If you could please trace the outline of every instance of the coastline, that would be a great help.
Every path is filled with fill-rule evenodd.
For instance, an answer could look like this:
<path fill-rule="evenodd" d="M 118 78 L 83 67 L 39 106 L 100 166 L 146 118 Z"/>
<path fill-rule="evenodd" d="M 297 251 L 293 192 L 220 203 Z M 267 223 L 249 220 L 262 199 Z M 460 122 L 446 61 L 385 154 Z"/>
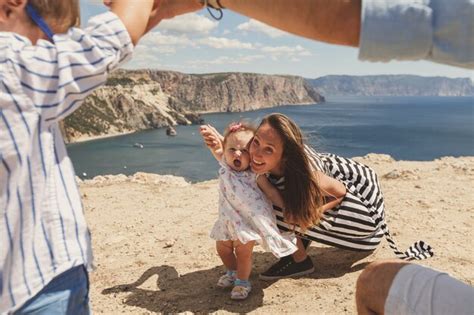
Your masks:
<path fill-rule="evenodd" d="M 67 143 L 68 144 L 80 143 L 90 141 L 103 139 L 122 136 L 142 131 L 158 129 L 164 129 L 167 127 L 163 127 L 159 128 L 153 128 L 141 130 L 132 130 L 126 131 L 119 133 L 114 133 L 92 136 L 83 134 L 80 136 Z M 323 103 L 302 103 L 300 104 L 278 105 L 274 106 L 264 107 L 256 109 L 255 111 L 263 109 L 272 108 L 277 108 L 283 106 L 306 106 L 322 104 Z M 192 113 L 198 115 L 212 114 L 225 113 L 220 111 L 196 111 Z M 243 111 L 243 113 L 251 112 L 255 110 L 251 110 L 249 111 Z M 231 113 L 239 113 L 238 111 Z"/>
<path fill-rule="evenodd" d="M 122 136 L 130 134 L 137 132 L 142 130 L 136 130 L 134 131 L 127 131 L 122 133 L 118 133 L 99 135 L 95 136 L 81 135 L 80 137 L 73 139 L 73 141 L 67 143 L 68 145 L 71 144 L 86 142 L 96 140 L 104 139 L 109 138 Z"/>
<path fill-rule="evenodd" d="M 228 291 L 219 291 L 214 284 L 224 270 L 215 251 L 215 243 L 207 236 L 217 216 L 218 184 L 216 179 L 191 184 L 180 177 L 152 174 L 138 173 L 132 176 L 116 175 L 80 182 L 80 190 L 87 220 L 91 229 L 97 270 L 91 274 L 91 292 L 92 310 L 99 314 L 114 314 L 124 312 L 128 314 L 173 313 L 185 312 L 200 313 L 301 313 L 356 314 L 354 296 L 356 278 L 370 261 L 395 257 L 385 239 L 374 253 L 355 253 L 313 243 L 308 251 L 316 267 L 315 272 L 306 277 L 268 282 L 258 280 L 258 275 L 277 259 L 256 246 L 251 278 L 253 289 L 249 299 L 243 302 L 230 301 Z M 460 157 L 445 157 L 429 161 L 396 161 L 388 155 L 370 154 L 354 159 L 375 169 L 384 193 L 388 225 L 400 249 L 404 250 L 416 240 L 424 240 L 434 248 L 435 256 L 420 263 L 446 272 L 470 285 L 474 284 L 474 251 L 466 239 L 473 239 L 474 213 L 474 156 Z"/>

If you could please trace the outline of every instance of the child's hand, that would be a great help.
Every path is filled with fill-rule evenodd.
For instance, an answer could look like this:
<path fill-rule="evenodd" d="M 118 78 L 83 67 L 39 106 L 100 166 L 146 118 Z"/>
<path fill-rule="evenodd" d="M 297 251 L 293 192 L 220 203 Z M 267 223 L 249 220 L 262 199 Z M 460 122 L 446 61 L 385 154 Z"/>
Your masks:
<path fill-rule="evenodd" d="M 203 7 L 199 0 L 154 0 L 154 4 L 152 12 L 150 16 L 146 30 L 147 32 L 153 28 L 157 25 L 164 19 L 170 19 L 176 16 L 197 11 Z M 109 1 L 111 0 L 104 0 Z"/>
<path fill-rule="evenodd" d="M 200 133 L 203 138 L 204 142 L 205 142 L 207 147 L 214 150 L 220 148 L 221 144 L 221 137 L 217 130 L 215 128 L 210 125 L 201 125 L 200 128 Z"/>
<path fill-rule="evenodd" d="M 221 161 L 223 153 L 223 148 L 222 144 L 223 142 L 223 138 L 220 134 L 215 128 L 210 125 L 201 125 L 200 128 L 200 133 L 203 138 L 204 141 L 217 161 Z"/>

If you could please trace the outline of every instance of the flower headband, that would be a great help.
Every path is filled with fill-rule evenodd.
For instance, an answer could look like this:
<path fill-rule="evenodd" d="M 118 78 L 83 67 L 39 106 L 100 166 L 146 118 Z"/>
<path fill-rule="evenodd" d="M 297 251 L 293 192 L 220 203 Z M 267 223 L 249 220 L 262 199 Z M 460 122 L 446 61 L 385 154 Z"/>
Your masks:
<path fill-rule="evenodd" d="M 229 127 L 229 131 L 230 133 L 235 132 L 242 128 L 242 123 L 232 123 Z"/>
<path fill-rule="evenodd" d="M 48 25 L 45 21 L 38 13 L 34 7 L 30 4 L 28 3 L 26 6 L 26 11 L 27 13 L 34 22 L 43 32 L 52 42 L 54 34 Z"/>

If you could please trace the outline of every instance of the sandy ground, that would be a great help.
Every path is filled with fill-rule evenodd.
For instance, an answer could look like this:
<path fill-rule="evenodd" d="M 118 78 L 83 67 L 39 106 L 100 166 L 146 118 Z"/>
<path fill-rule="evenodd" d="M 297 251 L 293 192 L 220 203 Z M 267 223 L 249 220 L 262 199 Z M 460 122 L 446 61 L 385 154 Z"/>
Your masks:
<path fill-rule="evenodd" d="M 214 284 L 224 270 L 208 234 L 217 216 L 217 180 L 188 184 L 181 178 L 136 173 L 134 177 L 117 176 L 96 178 L 80 185 L 88 222 L 92 231 L 96 270 L 91 275 L 91 296 L 93 312 L 97 314 L 137 314 L 189 312 L 196 313 L 244 313 L 271 314 L 290 313 L 355 314 L 355 284 L 357 277 L 370 261 L 394 257 L 385 239 L 376 251 L 368 255 L 333 248 L 313 243 L 308 251 L 317 268 L 313 274 L 300 278 L 266 282 L 258 280 L 258 275 L 277 259 L 257 246 L 254 255 L 254 265 L 251 277 L 253 291 L 247 300 L 239 302 L 230 300 L 228 291 L 220 291 Z M 474 216 L 474 157 L 453 158 L 449 157 L 429 162 L 393 161 L 390 157 L 382 155 L 370 155 L 357 159 L 377 170 L 385 197 L 388 224 L 400 249 L 404 250 L 415 241 L 421 239 L 434 247 L 435 256 L 421 263 L 434 268 L 444 270 L 470 285 L 474 283 L 474 250 L 472 245 Z"/>

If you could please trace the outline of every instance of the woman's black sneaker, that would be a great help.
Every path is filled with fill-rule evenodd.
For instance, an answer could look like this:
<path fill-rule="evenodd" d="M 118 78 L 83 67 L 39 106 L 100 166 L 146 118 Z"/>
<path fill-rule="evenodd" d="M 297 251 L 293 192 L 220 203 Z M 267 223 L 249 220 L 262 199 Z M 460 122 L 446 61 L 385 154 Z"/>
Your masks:
<path fill-rule="evenodd" d="M 267 270 L 259 275 L 259 278 L 263 280 L 274 280 L 284 278 L 300 276 L 309 274 L 314 271 L 314 266 L 309 256 L 304 260 L 298 263 L 293 260 L 292 256 L 287 256 L 282 258 Z"/>

